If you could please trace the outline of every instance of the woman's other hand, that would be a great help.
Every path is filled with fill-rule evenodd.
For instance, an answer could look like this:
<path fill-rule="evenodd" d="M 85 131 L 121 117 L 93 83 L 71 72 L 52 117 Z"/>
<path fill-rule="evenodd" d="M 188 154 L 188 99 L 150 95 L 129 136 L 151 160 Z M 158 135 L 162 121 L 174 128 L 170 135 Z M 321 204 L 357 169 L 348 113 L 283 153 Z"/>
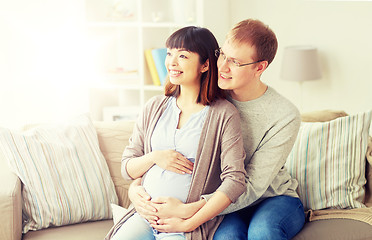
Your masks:
<path fill-rule="evenodd" d="M 151 198 L 150 196 L 145 190 L 141 184 L 141 178 L 138 179 L 135 179 L 131 184 L 128 190 L 128 196 L 137 212 L 144 218 L 146 219 L 152 224 L 156 223 L 156 221 L 160 219 L 156 216 L 157 209 L 153 207 L 150 203 L 151 202 Z"/>

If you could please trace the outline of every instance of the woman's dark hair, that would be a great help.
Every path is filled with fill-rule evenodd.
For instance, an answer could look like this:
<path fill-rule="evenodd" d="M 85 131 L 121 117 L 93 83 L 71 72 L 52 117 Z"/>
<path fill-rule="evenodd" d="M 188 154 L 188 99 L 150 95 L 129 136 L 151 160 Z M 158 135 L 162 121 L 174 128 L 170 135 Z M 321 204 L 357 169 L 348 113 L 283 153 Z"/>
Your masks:
<path fill-rule="evenodd" d="M 221 98 L 225 98 L 225 92 L 218 87 L 218 79 L 217 58 L 215 55 L 215 50 L 219 48 L 218 43 L 213 34 L 208 29 L 194 26 L 189 26 L 180 29 L 173 33 L 166 41 L 166 47 L 170 49 L 179 48 L 199 54 L 200 64 L 204 64 L 209 59 L 209 68 L 207 72 L 202 73 L 200 90 L 197 102 L 207 106 L 217 99 Z M 165 96 L 178 96 L 180 92 L 180 86 L 171 83 L 168 78 L 165 85 Z"/>

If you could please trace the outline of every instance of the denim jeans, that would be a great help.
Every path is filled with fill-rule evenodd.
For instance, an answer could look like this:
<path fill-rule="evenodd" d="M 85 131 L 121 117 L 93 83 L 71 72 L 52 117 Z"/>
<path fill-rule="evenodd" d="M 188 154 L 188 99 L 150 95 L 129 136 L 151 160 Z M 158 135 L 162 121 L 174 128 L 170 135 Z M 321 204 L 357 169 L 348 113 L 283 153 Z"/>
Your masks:
<path fill-rule="evenodd" d="M 218 228 L 214 236 L 213 240 L 227 240 L 236 239 L 261 240 L 291 239 L 301 230 L 305 222 L 305 216 L 303 206 L 300 199 L 287 196 L 277 196 L 275 197 L 267 198 L 255 206 L 246 208 L 230 214 L 225 215 L 224 219 Z"/>

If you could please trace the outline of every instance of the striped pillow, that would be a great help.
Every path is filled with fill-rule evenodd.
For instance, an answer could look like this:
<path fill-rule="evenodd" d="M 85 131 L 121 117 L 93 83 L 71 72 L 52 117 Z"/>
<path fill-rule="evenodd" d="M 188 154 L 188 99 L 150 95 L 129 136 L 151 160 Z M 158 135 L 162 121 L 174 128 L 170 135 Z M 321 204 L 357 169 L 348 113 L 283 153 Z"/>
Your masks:
<path fill-rule="evenodd" d="M 21 133 L 12 131 L 8 129 L 0 128 L 0 158 L 6 158 L 11 168 L 18 176 L 23 184 L 22 192 L 23 198 L 24 234 L 30 230 L 36 230 L 53 226 L 59 226 L 93 220 L 107 219 L 112 217 L 112 212 L 110 204 L 118 202 L 113 183 L 105 160 L 99 148 L 97 137 L 93 124 L 88 116 L 83 115 L 66 124 L 55 126 L 39 126 Z"/>
<path fill-rule="evenodd" d="M 293 178 L 297 179 L 299 184 L 298 191 L 301 200 L 306 210 L 311 209 L 315 210 L 329 208 L 355 208 L 364 207 L 363 200 L 365 193 L 363 186 L 366 182 L 365 174 L 366 162 L 366 153 L 368 141 L 369 129 L 371 121 L 371 112 L 368 112 L 355 115 L 343 117 L 327 122 L 302 123 L 300 129 L 297 139 L 286 163 L 286 167 Z"/>

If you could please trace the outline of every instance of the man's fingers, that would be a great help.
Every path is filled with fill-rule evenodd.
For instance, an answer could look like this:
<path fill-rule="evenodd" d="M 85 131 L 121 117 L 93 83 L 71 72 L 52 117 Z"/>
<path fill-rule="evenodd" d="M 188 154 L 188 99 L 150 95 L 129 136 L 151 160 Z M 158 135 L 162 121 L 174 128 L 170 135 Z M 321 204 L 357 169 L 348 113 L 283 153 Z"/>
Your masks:
<path fill-rule="evenodd" d="M 152 227 L 160 232 L 168 232 L 168 226 L 166 225 L 160 225 L 156 223 L 155 224 L 151 224 Z"/>
<path fill-rule="evenodd" d="M 145 219 L 152 225 L 156 225 L 157 223 L 157 221 L 151 218 L 147 219 L 147 218 Z"/>
<path fill-rule="evenodd" d="M 166 220 L 164 219 L 159 219 L 159 221 L 158 219 L 156 223 L 159 225 L 162 225 L 166 224 Z"/>

